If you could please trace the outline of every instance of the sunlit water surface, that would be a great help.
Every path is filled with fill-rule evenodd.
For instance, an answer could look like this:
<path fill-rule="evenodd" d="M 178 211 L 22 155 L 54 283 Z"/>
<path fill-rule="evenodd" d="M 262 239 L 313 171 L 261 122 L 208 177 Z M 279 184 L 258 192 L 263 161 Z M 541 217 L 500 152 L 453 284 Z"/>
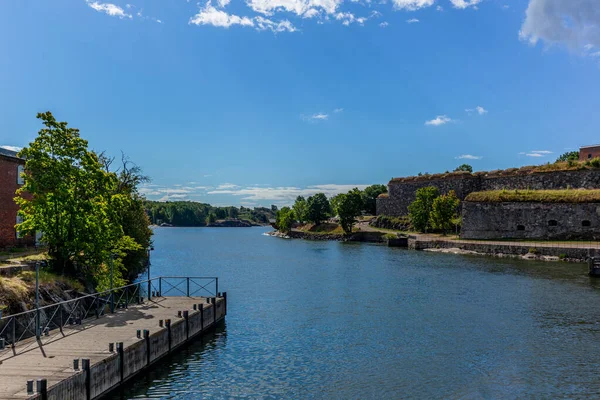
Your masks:
<path fill-rule="evenodd" d="M 587 398 L 600 396 L 600 284 L 587 278 L 585 264 L 543 263 L 411 251 L 375 245 L 278 239 L 263 235 L 267 228 L 159 228 L 155 229 L 152 275 L 220 276 L 220 290 L 228 292 L 228 313 L 225 323 L 214 332 L 172 356 L 110 397 L 116 399 L 159 398 L 179 399 L 282 398 L 396 399 L 401 398 Z"/>

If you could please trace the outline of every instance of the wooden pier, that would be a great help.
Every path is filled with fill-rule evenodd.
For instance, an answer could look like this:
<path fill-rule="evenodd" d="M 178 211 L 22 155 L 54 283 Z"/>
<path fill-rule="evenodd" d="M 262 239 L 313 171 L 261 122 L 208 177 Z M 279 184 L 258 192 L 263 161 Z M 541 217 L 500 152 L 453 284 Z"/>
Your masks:
<path fill-rule="evenodd" d="M 111 391 L 186 343 L 198 337 L 224 319 L 226 312 L 226 294 L 214 297 L 156 297 L 100 317 L 87 319 L 78 324 L 48 331 L 39 338 L 33 337 L 17 342 L 14 347 L 8 346 L 0 352 L 0 399 L 46 399 L 65 400 L 96 399 Z M 33 380 L 33 393 L 27 389 L 28 382 Z"/>

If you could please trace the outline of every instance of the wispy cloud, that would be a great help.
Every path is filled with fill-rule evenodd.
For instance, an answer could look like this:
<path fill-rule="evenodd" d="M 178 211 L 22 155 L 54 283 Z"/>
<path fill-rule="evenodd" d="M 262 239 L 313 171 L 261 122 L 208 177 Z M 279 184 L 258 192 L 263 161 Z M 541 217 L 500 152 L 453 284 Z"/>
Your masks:
<path fill-rule="evenodd" d="M 413 18 L 411 19 L 406 20 L 406 21 L 408 24 L 419 23 L 420 21 L 419 19 Z"/>
<path fill-rule="evenodd" d="M 473 109 L 466 109 L 465 111 L 470 114 L 476 112 L 480 115 L 484 115 L 488 113 L 488 110 L 484 109 L 482 106 L 478 106 Z"/>
<path fill-rule="evenodd" d="M 432 6 L 435 2 L 435 0 L 393 0 L 394 7 L 400 10 L 415 11 L 419 9 L 428 7 Z"/>
<path fill-rule="evenodd" d="M 454 158 L 458 159 L 462 159 L 475 160 L 479 160 L 483 158 L 481 156 L 477 156 L 468 154 L 463 154 L 465 155 L 461 155 Z"/>
<path fill-rule="evenodd" d="M 93 2 L 87 1 L 88 6 L 97 11 L 105 13 L 108 15 L 117 17 L 122 19 L 125 18 L 131 19 L 133 15 L 126 13 L 124 9 L 114 4 L 110 3 L 102 3 L 95 1 Z"/>
<path fill-rule="evenodd" d="M 236 25 L 247 27 L 253 27 L 259 31 L 269 30 L 275 33 L 284 32 L 295 32 L 297 30 L 289 20 L 274 21 L 270 19 L 259 16 L 253 18 L 245 16 L 234 15 L 218 9 L 211 5 L 210 0 L 206 6 L 190 19 L 189 24 L 198 25 L 209 25 L 226 28 Z"/>
<path fill-rule="evenodd" d="M 242 200 L 251 201 L 266 201 L 293 202 L 297 196 L 310 196 L 320 192 L 325 194 L 330 197 L 340 193 L 344 193 L 356 187 L 362 190 L 369 185 L 351 185 L 329 184 L 315 185 L 304 188 L 294 187 L 249 187 L 221 190 L 218 189 L 206 192 L 210 195 L 227 195 L 240 196 Z"/>
<path fill-rule="evenodd" d="M 378 25 L 382 28 L 386 28 L 385 27 L 389 26 L 389 23 L 384 21 L 385 22 L 382 22 Z"/>
<path fill-rule="evenodd" d="M 344 109 L 342 108 L 336 108 L 335 110 L 334 108 L 334 113 L 340 113 L 344 111 Z"/>
<path fill-rule="evenodd" d="M 436 117 L 436 118 L 425 122 L 425 125 L 434 126 L 440 126 L 448 123 L 453 122 L 453 120 L 445 115 L 441 115 Z"/>
<path fill-rule="evenodd" d="M 234 184 L 228 183 L 223 183 L 225 184 L 218 185 L 216 189 L 217 190 L 226 190 L 235 189 L 239 188 L 239 186 Z"/>
<path fill-rule="evenodd" d="M 312 122 L 324 121 L 328 119 L 329 117 L 329 115 L 324 113 L 316 113 L 309 116 L 304 116 L 303 114 L 302 118 L 307 121 Z"/>
<path fill-rule="evenodd" d="M 544 157 L 554 153 L 553 152 L 548 150 L 532 150 L 534 151 L 525 152 L 521 152 L 517 153 L 520 155 L 524 155 L 530 157 Z"/>
<path fill-rule="evenodd" d="M 454 8 L 461 9 L 465 9 L 469 7 L 472 7 L 476 9 L 478 4 L 483 0 L 450 0 Z"/>
<path fill-rule="evenodd" d="M 0 145 L 0 149 L 1 148 L 11 151 L 16 152 L 18 152 L 22 150 L 22 147 L 13 146 L 7 145 Z"/>

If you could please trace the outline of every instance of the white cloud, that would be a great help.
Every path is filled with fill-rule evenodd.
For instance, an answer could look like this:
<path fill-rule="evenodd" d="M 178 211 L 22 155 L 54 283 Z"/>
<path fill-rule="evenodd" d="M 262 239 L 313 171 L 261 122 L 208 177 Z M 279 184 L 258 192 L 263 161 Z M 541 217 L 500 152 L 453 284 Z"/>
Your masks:
<path fill-rule="evenodd" d="M 414 18 L 406 20 L 407 23 L 411 24 L 420 22 L 419 19 Z"/>
<path fill-rule="evenodd" d="M 442 116 L 437 116 L 435 119 L 431 120 L 425 122 L 425 125 L 438 126 L 446 124 L 453 121 L 453 120 L 445 115 L 440 115 Z"/>
<path fill-rule="evenodd" d="M 531 153 L 543 154 L 547 155 L 549 154 L 553 154 L 553 152 L 552 151 L 544 150 L 533 150 L 535 151 L 531 151 Z"/>
<path fill-rule="evenodd" d="M 383 21 L 385 22 L 382 22 L 378 25 L 383 28 L 384 28 L 390 25 L 388 24 L 390 23 Z"/>
<path fill-rule="evenodd" d="M 323 121 L 328 119 L 329 115 L 324 113 L 316 113 L 308 117 L 302 116 L 302 118 L 308 121 Z"/>
<path fill-rule="evenodd" d="M 480 115 L 484 115 L 488 113 L 488 110 L 484 109 L 482 106 L 478 106 L 473 109 L 466 109 L 465 111 L 470 114 L 474 112 L 476 112 Z"/>
<path fill-rule="evenodd" d="M 403 10 L 414 11 L 423 8 L 429 7 L 434 4 L 435 0 L 392 0 L 396 9 Z"/>
<path fill-rule="evenodd" d="M 127 18 L 131 19 L 132 15 L 126 13 L 124 9 L 114 4 L 108 3 L 100 3 L 96 1 L 92 2 L 87 1 L 88 6 L 95 10 L 99 12 L 103 12 L 111 16 L 115 16 L 121 18 Z"/>
<path fill-rule="evenodd" d="M 320 14 L 318 10 L 313 8 L 310 9 L 309 9 L 303 14 L 303 18 L 312 18 Z"/>
<path fill-rule="evenodd" d="M 254 27 L 254 23 L 252 19 L 247 17 L 240 17 L 236 15 L 229 14 L 210 5 L 210 1 L 205 8 L 200 10 L 200 12 L 191 18 L 189 22 L 190 24 L 201 25 L 212 25 L 212 26 L 228 28 L 233 25 L 250 26 Z"/>
<path fill-rule="evenodd" d="M 530 157 L 544 157 L 548 155 L 553 154 L 553 152 L 548 150 L 532 150 L 534 151 L 526 152 L 521 152 L 517 153 L 520 155 L 524 155 Z"/>
<path fill-rule="evenodd" d="M 231 0 L 219 0 L 218 1 L 217 0 L 219 7 L 223 8 L 225 7 L 229 4 Z"/>
<path fill-rule="evenodd" d="M 261 31 L 264 30 L 270 30 L 273 32 L 294 32 L 297 30 L 292 24 L 289 20 L 282 20 L 278 22 L 273 21 L 269 19 L 258 16 L 255 19 L 257 30 Z"/>
<path fill-rule="evenodd" d="M 7 145 L 0 145 L 0 149 L 1 148 L 11 151 L 16 152 L 18 152 L 22 150 L 22 147 L 13 146 Z"/>
<path fill-rule="evenodd" d="M 344 111 L 344 109 L 342 108 L 336 108 L 335 110 L 334 108 L 334 113 L 340 113 Z"/>
<path fill-rule="evenodd" d="M 458 159 L 462 159 L 477 160 L 482 159 L 482 157 L 480 156 L 476 156 L 468 154 L 463 154 L 465 155 L 461 155 L 454 158 Z"/>
<path fill-rule="evenodd" d="M 481 3 L 482 0 L 450 0 L 454 8 L 463 9 L 465 9 L 469 7 L 477 8 L 477 4 Z"/>
<path fill-rule="evenodd" d="M 344 0 L 246 0 L 246 4 L 255 12 L 269 16 L 280 11 L 292 12 L 299 16 L 304 14 L 310 9 L 321 9 L 327 14 L 334 14 L 337 10 L 338 7 Z"/>
<path fill-rule="evenodd" d="M 310 196 L 315 194 L 321 192 L 330 197 L 340 193 L 344 193 L 356 187 L 362 190 L 369 185 L 351 185 L 326 184 L 322 185 L 315 185 L 304 188 L 292 187 L 250 187 L 228 190 L 216 190 L 210 191 L 206 194 L 213 195 L 222 195 L 227 194 L 235 196 L 242 196 L 242 200 L 261 201 L 267 200 L 272 201 L 293 202 L 297 196 Z"/>
<path fill-rule="evenodd" d="M 526 16 L 519 33 L 520 38 L 534 45 L 543 40 L 547 45 L 559 44 L 564 45 L 572 49 L 580 49 L 587 45 L 600 46 L 600 8 L 598 0 L 530 0 L 526 12 Z"/>
<path fill-rule="evenodd" d="M 441 12 L 443 11 L 443 7 L 439 5 L 436 7 L 436 11 Z"/>
<path fill-rule="evenodd" d="M 239 188 L 239 186 L 234 184 L 228 183 L 223 183 L 225 184 L 218 185 L 216 189 L 218 190 L 222 190 L 233 189 Z"/>
<path fill-rule="evenodd" d="M 354 14 L 348 12 L 344 13 L 341 12 L 335 15 L 335 19 L 338 20 L 342 21 L 342 25 L 349 26 L 350 24 L 355 22 L 361 25 L 365 24 L 363 23 L 368 19 L 365 17 L 355 17 Z"/>

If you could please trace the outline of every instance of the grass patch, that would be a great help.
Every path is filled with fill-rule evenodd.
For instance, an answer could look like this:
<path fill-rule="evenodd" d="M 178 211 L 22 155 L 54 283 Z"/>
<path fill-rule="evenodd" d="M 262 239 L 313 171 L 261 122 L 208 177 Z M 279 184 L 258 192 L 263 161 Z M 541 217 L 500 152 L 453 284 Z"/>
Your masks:
<path fill-rule="evenodd" d="M 294 229 L 310 234 L 321 235 L 328 235 L 326 234 L 335 235 L 341 235 L 345 233 L 342 228 L 339 224 L 333 223 L 323 223 L 318 225 L 312 224 L 307 224 L 300 226 Z M 356 227 L 353 227 L 353 233 L 358 231 Z"/>
<path fill-rule="evenodd" d="M 600 202 L 600 190 L 572 189 L 565 189 L 561 190 L 500 190 L 476 192 L 469 194 L 464 201 L 477 202 L 536 202 L 559 203 L 579 203 Z"/>
<path fill-rule="evenodd" d="M 421 181 L 456 178 L 467 177 L 475 177 L 479 176 L 486 177 L 516 176 L 537 173 L 564 171 L 571 171 L 596 169 L 600 169 L 600 157 L 595 159 L 583 161 L 577 161 L 557 162 L 534 166 L 525 166 L 518 168 L 511 168 L 504 170 L 484 171 L 480 171 L 473 173 L 462 171 L 432 174 L 425 173 L 418 176 L 405 177 L 397 178 L 393 178 L 389 183 L 398 183 L 416 181 Z"/>

